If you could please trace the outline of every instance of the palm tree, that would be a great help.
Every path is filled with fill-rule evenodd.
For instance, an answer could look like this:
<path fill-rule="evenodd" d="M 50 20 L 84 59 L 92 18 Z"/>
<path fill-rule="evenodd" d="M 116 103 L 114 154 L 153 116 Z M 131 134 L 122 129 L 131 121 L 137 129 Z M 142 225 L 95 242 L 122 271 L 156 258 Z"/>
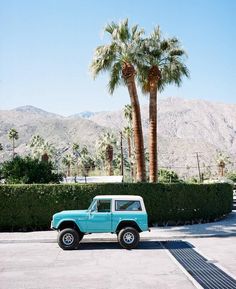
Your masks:
<path fill-rule="evenodd" d="M 77 171 L 76 174 L 79 175 L 79 163 L 80 151 L 79 153 L 80 147 L 78 143 L 73 143 L 72 148 L 73 154 L 75 157 L 76 163 L 76 167 Z"/>
<path fill-rule="evenodd" d="M 128 157 L 130 165 L 130 170 L 132 180 L 133 178 L 133 172 L 132 155 L 132 147 L 131 145 L 133 132 L 132 128 L 130 126 L 126 126 L 123 131 L 124 133 L 124 135 L 127 141 L 128 147 Z"/>
<path fill-rule="evenodd" d="M 40 135 L 35 135 L 31 138 L 30 143 L 30 147 L 32 150 L 33 156 L 43 161 L 47 161 L 46 162 L 56 154 L 56 150 L 54 146 L 50 143 L 45 141 Z"/>
<path fill-rule="evenodd" d="M 112 165 L 113 159 L 114 147 L 116 146 L 117 142 L 116 138 L 115 137 L 112 133 L 106 132 L 104 134 L 99 137 L 97 144 L 98 151 L 101 157 L 106 164 L 106 166 L 108 169 L 108 174 L 109 176 L 113 175 L 113 169 Z"/>
<path fill-rule="evenodd" d="M 149 155 L 150 159 L 149 172 L 149 178 L 150 182 L 156 182 L 158 174 L 157 173 L 157 92 L 163 90 L 165 86 L 172 83 L 180 87 L 183 76 L 189 77 L 189 72 L 184 62 L 186 55 L 185 51 L 181 48 L 181 44 L 177 38 L 172 38 L 164 39 L 158 26 L 148 38 L 144 39 L 142 43 L 143 55 L 143 62 L 138 69 L 138 77 L 142 87 L 143 92 L 149 93 L 150 102 L 149 103 Z"/>
<path fill-rule="evenodd" d="M 2 150 L 4 149 L 2 143 L 0 143 L 0 151 L 4 151 Z"/>
<path fill-rule="evenodd" d="M 218 152 L 216 162 L 217 160 L 218 171 L 219 169 L 219 175 L 222 177 L 224 177 L 225 170 L 226 164 L 229 164 L 230 162 L 230 158 L 228 156 L 221 152 Z"/>
<path fill-rule="evenodd" d="M 81 171 L 85 177 L 85 179 L 88 175 L 90 170 L 94 169 L 95 167 L 95 161 L 91 156 L 87 148 L 87 146 L 83 146 L 83 147 L 80 152 L 80 160 L 79 162 L 81 167 Z"/>
<path fill-rule="evenodd" d="M 41 157 L 41 148 L 43 145 L 45 141 L 44 140 L 40 135 L 34 135 L 31 139 L 29 145 L 32 151 L 33 156 L 38 159 L 42 158 Z"/>
<path fill-rule="evenodd" d="M 128 126 L 125 126 L 123 130 L 125 138 L 127 139 L 128 147 L 128 157 L 131 158 L 132 154 L 131 140 L 133 132 L 132 128 Z"/>
<path fill-rule="evenodd" d="M 132 120 L 132 109 L 131 105 L 127 104 L 124 108 L 123 110 L 124 116 L 128 123 L 128 126 L 124 127 L 124 135 L 127 140 L 128 146 L 128 155 L 130 166 L 131 179 L 133 180 L 134 174 L 134 172 L 132 160 L 132 153 L 133 137 Z"/>
<path fill-rule="evenodd" d="M 123 111 L 125 119 L 128 121 L 128 126 L 130 126 L 131 128 L 132 122 L 132 109 L 131 105 L 127 104 L 126 106 L 125 104 Z"/>
<path fill-rule="evenodd" d="M 72 148 L 73 152 L 75 155 L 79 155 L 79 148 L 80 148 L 79 144 L 75 143 L 73 143 Z"/>
<path fill-rule="evenodd" d="M 42 149 L 42 153 L 41 160 L 43 161 L 47 161 L 50 159 L 48 158 L 52 158 L 56 153 L 56 150 L 54 146 L 50 143 L 49 142 L 45 142 L 41 149 Z"/>
<path fill-rule="evenodd" d="M 19 139 L 19 135 L 17 131 L 15 130 L 17 129 L 11 128 L 8 133 L 8 136 L 9 138 L 12 142 L 12 153 L 14 155 L 12 155 L 14 159 L 15 153 L 15 141 Z"/>
<path fill-rule="evenodd" d="M 75 161 L 72 155 L 71 154 L 67 154 L 67 155 L 63 157 L 62 162 L 67 168 L 67 177 L 70 177 L 71 175 L 71 166 L 74 165 Z"/>
<path fill-rule="evenodd" d="M 134 134 L 134 142 L 136 155 L 137 169 L 137 180 L 142 182 L 146 180 L 146 176 L 144 154 L 143 131 L 142 133 L 141 114 L 135 80 L 136 73 L 135 66 L 140 60 L 141 56 L 140 51 L 140 46 L 141 36 L 144 30 L 140 30 L 137 25 L 129 28 L 127 19 L 118 24 L 113 22 L 105 27 L 105 32 L 107 32 L 111 38 L 111 42 L 110 44 L 97 47 L 94 58 L 91 65 L 92 71 L 95 77 L 102 72 L 106 71 L 110 71 L 110 78 L 108 86 L 112 95 L 117 86 L 121 84 L 127 86 L 131 102 L 132 110 L 132 118 Z"/>

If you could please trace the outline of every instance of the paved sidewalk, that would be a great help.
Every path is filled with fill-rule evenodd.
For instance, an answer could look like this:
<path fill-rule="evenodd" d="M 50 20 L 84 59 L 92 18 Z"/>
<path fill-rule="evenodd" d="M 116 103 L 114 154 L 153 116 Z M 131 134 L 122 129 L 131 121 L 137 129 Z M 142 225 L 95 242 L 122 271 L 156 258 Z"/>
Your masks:
<path fill-rule="evenodd" d="M 162 240 L 194 238 L 215 237 L 223 237 L 236 236 L 236 211 L 234 211 L 225 218 L 220 221 L 211 223 L 191 225 L 180 226 L 158 227 L 152 227 L 150 232 L 145 232 L 141 233 L 141 240 Z M 0 233 L 0 243 L 51 243 L 56 242 L 57 236 L 57 231 L 37 231 L 35 232 L 29 232 L 23 233 L 19 232 L 9 233 Z M 85 236 L 82 242 L 109 241 L 116 241 L 117 239 L 115 234 L 103 233 L 105 234 L 90 234 Z"/>

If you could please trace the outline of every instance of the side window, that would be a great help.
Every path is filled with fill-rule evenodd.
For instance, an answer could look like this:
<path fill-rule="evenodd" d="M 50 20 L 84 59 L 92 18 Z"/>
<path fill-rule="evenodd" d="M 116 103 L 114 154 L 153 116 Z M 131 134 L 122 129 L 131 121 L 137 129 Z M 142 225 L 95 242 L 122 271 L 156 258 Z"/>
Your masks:
<path fill-rule="evenodd" d="M 120 200 L 115 202 L 115 207 L 116 211 L 140 211 L 142 210 L 140 201 L 130 201 Z"/>
<path fill-rule="evenodd" d="M 111 200 L 98 200 L 97 203 L 97 212 L 110 212 L 111 210 Z"/>

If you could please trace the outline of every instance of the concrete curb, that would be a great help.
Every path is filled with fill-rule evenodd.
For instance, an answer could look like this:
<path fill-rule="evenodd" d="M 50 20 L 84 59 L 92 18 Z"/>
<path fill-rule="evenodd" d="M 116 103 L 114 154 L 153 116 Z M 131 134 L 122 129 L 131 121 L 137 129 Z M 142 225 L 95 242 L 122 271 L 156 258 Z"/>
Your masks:
<path fill-rule="evenodd" d="M 174 240 L 188 239 L 203 238 L 211 238 L 218 237 L 223 238 L 232 237 L 236 236 L 236 233 L 219 233 L 215 234 L 193 235 L 189 236 L 189 235 L 178 235 L 174 236 L 158 237 L 151 236 L 153 237 L 141 237 L 140 241 L 153 241 Z M 57 243 L 56 237 L 52 239 L 25 239 L 5 240 L 0 240 L 0 244 L 8 244 L 23 243 L 21 244 L 28 243 Z M 117 242 L 117 238 L 115 237 L 99 237 L 87 238 L 85 237 L 82 241 L 81 243 L 85 243 L 108 242 Z"/>

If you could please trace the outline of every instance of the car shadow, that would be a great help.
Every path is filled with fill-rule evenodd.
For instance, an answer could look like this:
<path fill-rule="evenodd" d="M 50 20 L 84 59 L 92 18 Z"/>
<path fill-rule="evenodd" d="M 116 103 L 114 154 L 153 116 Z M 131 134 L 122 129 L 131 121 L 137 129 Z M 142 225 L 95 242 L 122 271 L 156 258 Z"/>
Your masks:
<path fill-rule="evenodd" d="M 118 242 L 82 242 L 77 249 L 78 250 L 118 250 L 122 249 Z M 138 246 L 135 250 L 165 250 L 166 244 L 169 241 L 141 241 Z M 184 241 L 176 241 L 175 245 L 175 249 L 193 248 L 192 244 L 189 243 Z"/>

